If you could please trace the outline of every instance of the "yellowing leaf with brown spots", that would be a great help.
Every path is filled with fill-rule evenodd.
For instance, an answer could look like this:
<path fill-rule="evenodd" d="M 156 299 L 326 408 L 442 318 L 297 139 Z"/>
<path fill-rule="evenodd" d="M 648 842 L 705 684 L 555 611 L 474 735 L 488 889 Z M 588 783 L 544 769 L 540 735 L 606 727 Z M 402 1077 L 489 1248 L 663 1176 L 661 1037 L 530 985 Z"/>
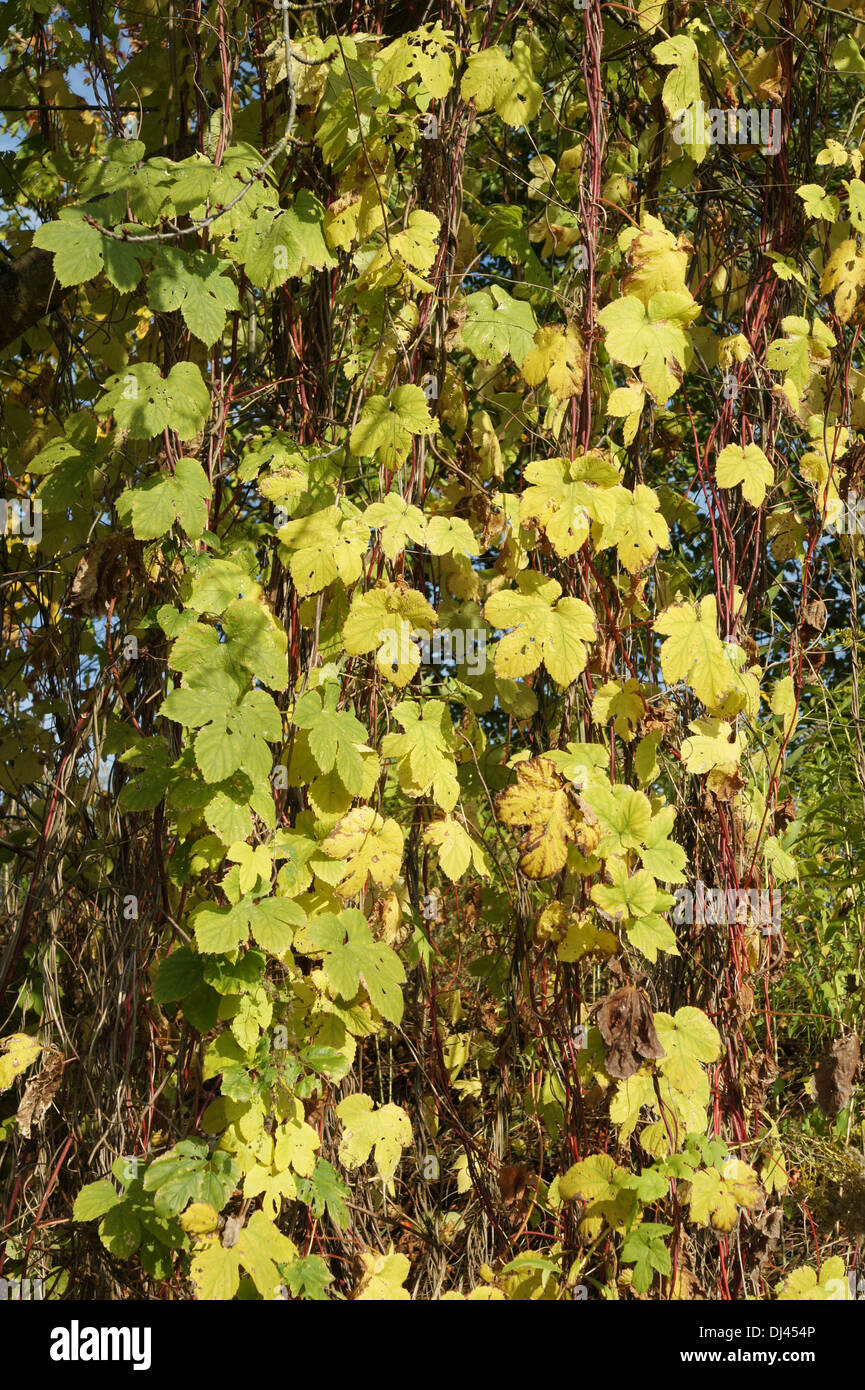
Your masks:
<path fill-rule="evenodd" d="M 341 819 L 321 846 L 322 851 L 331 859 L 343 861 L 343 873 L 334 885 L 337 893 L 344 898 L 350 898 L 361 892 L 369 875 L 381 888 L 389 888 L 399 874 L 403 848 L 403 834 L 397 822 L 389 818 L 385 820 L 370 806 L 354 808 Z"/>
<path fill-rule="evenodd" d="M 499 820 L 506 825 L 527 827 L 520 844 L 519 868 L 527 878 L 536 879 L 548 877 L 560 871 L 566 863 L 569 844 L 579 840 L 583 823 L 582 814 L 572 798 L 567 785 L 561 777 L 550 759 L 537 758 L 517 765 L 517 782 L 500 793 L 497 798 L 497 812 Z"/>
<path fill-rule="evenodd" d="M 219 1219 L 219 1214 L 211 1204 L 204 1202 L 193 1202 L 179 1217 L 180 1224 L 186 1233 L 198 1236 L 204 1236 L 217 1230 Z"/>
<path fill-rule="evenodd" d="M 418 645 L 410 639 L 414 629 L 429 634 L 439 625 L 436 613 L 421 593 L 402 582 L 391 582 L 354 596 L 349 613 L 343 625 L 342 634 L 345 650 L 351 656 L 375 651 L 377 667 L 387 679 L 400 688 L 408 684 L 421 664 Z"/>
<path fill-rule="evenodd" d="M 34 1037 L 21 1033 L 17 1033 L 0 1040 L 0 1046 L 6 1055 L 0 1057 L 0 1093 L 9 1089 L 17 1078 L 35 1061 L 42 1051 L 42 1046 Z"/>
<path fill-rule="evenodd" d="M 527 353 L 520 369 L 525 380 L 532 387 L 546 382 L 552 394 L 560 400 L 565 400 L 580 393 L 585 378 L 586 358 L 582 339 L 576 327 L 570 326 L 564 330 L 553 327 L 541 327 L 534 336 L 535 347 Z"/>
<path fill-rule="evenodd" d="M 665 228 L 662 221 L 646 213 L 641 230 L 629 228 L 619 236 L 619 245 L 625 250 L 631 268 L 622 283 L 621 294 L 637 295 L 647 307 L 652 296 L 663 291 L 690 294 L 686 281 L 689 259 L 694 249 L 682 233 L 677 238 Z"/>

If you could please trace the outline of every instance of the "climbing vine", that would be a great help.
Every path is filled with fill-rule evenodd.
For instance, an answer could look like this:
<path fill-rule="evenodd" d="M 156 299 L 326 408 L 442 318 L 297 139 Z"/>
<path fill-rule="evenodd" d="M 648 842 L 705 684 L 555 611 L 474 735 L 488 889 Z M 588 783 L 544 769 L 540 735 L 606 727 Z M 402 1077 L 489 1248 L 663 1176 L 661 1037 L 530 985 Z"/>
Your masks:
<path fill-rule="evenodd" d="M 862 981 L 854 856 L 865 800 L 858 675 L 865 370 L 860 342 L 865 281 L 861 5 L 796 3 L 414 3 L 139 0 L 113 8 L 14 0 L 2 18 L 3 353 L 2 816 L 0 1272 L 73 1298 L 502 1300 L 850 1298 L 863 1226 L 825 1188 L 865 1190 L 855 1146 Z M 822 721 L 854 730 L 834 770 L 821 762 Z M 817 975 L 805 966 L 819 916 Z"/>

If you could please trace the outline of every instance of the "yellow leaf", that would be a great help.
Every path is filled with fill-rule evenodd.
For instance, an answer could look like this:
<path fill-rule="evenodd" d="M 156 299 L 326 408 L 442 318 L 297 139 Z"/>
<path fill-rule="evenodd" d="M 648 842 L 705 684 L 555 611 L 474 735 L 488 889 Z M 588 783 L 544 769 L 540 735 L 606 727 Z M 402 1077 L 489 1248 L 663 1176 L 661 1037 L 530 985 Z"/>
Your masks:
<path fill-rule="evenodd" d="M 410 1293 L 402 1286 L 410 1271 L 410 1262 L 406 1256 L 394 1253 L 392 1244 L 385 1255 L 370 1251 L 362 1251 L 360 1257 L 363 1273 L 354 1294 L 355 1301 L 410 1301 Z"/>
<path fill-rule="evenodd" d="M 734 361 L 740 363 L 744 362 L 751 354 L 751 347 L 746 337 L 741 333 L 736 335 L 723 338 L 719 344 L 718 361 L 719 366 L 723 369 L 729 368 Z"/>
<path fill-rule="evenodd" d="M 764 1153 L 760 1166 L 760 1177 L 768 1193 L 776 1192 L 780 1197 L 786 1192 L 789 1184 L 784 1155 L 779 1145 L 775 1144 Z"/>
<path fill-rule="evenodd" d="M 551 759 L 537 758 L 517 765 L 517 782 L 500 793 L 496 800 L 498 818 L 506 825 L 528 827 L 520 843 L 519 867 L 526 877 L 533 879 L 549 877 L 562 869 L 567 861 L 568 844 L 580 841 L 585 820 Z"/>
<path fill-rule="evenodd" d="M 604 956 L 616 955 L 619 950 L 619 940 L 613 933 L 599 928 L 587 917 L 573 916 L 570 921 L 565 939 L 557 948 L 557 958 L 563 962 L 573 962 L 592 952 L 596 952 Z"/>
<path fill-rule="evenodd" d="M 688 604 L 673 605 L 662 613 L 655 623 L 655 630 L 668 637 L 661 647 L 661 665 L 665 680 L 669 686 L 683 679 L 689 682 L 702 702 L 712 709 L 734 685 L 734 670 L 726 655 L 723 643 L 717 633 L 717 607 L 715 597 L 707 594 L 696 609 Z"/>
<path fill-rule="evenodd" d="M 719 453 L 716 464 L 716 480 L 721 488 L 731 488 L 741 484 L 743 497 L 755 507 L 762 505 L 768 488 L 774 483 L 774 468 L 762 449 L 753 442 L 744 447 L 734 444 L 728 445 Z"/>
<path fill-rule="evenodd" d="M 353 809 L 339 821 L 321 846 L 322 851 L 332 859 L 342 861 L 342 873 L 334 885 L 337 892 L 342 898 L 349 898 L 361 893 L 368 876 L 383 888 L 389 888 L 399 874 L 403 848 L 403 837 L 401 829 L 395 820 L 382 818 L 372 807 L 364 806 Z"/>
<path fill-rule="evenodd" d="M 475 843 L 463 825 L 448 815 L 445 819 L 433 822 L 424 832 L 424 844 L 432 845 L 437 849 L 439 866 L 452 882 L 464 876 L 471 863 L 482 877 L 490 877 L 490 871 L 482 847 Z"/>
<path fill-rule="evenodd" d="M 740 1207 L 750 1208 L 755 1206 L 761 1201 L 763 1194 L 755 1171 L 743 1161 L 733 1158 L 724 1163 L 721 1174 L 715 1168 L 697 1171 L 691 1183 L 689 1199 L 691 1219 L 698 1225 L 710 1224 L 717 1230 L 728 1232 L 734 1228 Z"/>
<path fill-rule="evenodd" d="M 820 284 L 821 294 L 828 295 L 834 291 L 834 310 L 842 324 L 849 323 L 858 302 L 860 288 L 865 282 L 865 258 L 859 254 L 855 239 L 851 238 L 841 242 L 834 251 L 825 265 Z"/>
<path fill-rule="evenodd" d="M 638 0 L 637 8 L 638 12 L 637 16 L 640 29 L 645 33 L 653 33 L 662 26 L 665 8 L 664 0 Z"/>
<path fill-rule="evenodd" d="M 627 741 L 632 741 L 638 723 L 645 714 L 646 706 L 641 694 L 641 686 L 639 680 L 631 678 L 623 683 L 616 681 L 610 681 L 599 687 L 595 694 L 592 704 L 592 720 L 598 724 L 605 724 L 613 720 L 616 733 Z"/>
<path fill-rule="evenodd" d="M 543 662 L 555 682 L 562 686 L 569 685 L 585 668 L 587 658 L 586 643 L 595 639 L 595 623 L 592 609 L 582 600 L 568 597 L 560 598 L 561 588 L 557 581 L 534 571 L 521 573 L 517 579 L 517 590 L 498 591 L 489 598 L 484 609 L 485 618 L 499 628 L 515 628 L 498 643 L 494 662 L 496 675 L 514 679 L 530 674 Z"/>
<path fill-rule="evenodd" d="M 429 635 L 438 625 L 437 615 L 421 593 L 400 583 L 387 583 L 354 597 L 342 631 L 344 648 L 350 656 L 375 651 L 377 667 L 387 679 L 400 688 L 408 684 L 420 665 L 420 654 L 417 644 L 411 640 L 412 632 L 418 630 Z"/>
<path fill-rule="evenodd" d="M 614 389 L 608 399 L 606 409 L 607 414 L 616 417 L 628 416 L 637 411 L 642 409 L 645 399 L 645 386 L 639 382 L 634 382 L 628 385 Z"/>
<path fill-rule="evenodd" d="M 819 1277 L 813 1268 L 806 1266 L 793 1271 L 787 1279 L 778 1295 L 778 1301 L 851 1301 L 853 1296 L 843 1260 L 836 1255 L 827 1259 L 822 1263 Z"/>
<path fill-rule="evenodd" d="M 412 1134 L 409 1117 L 403 1108 L 390 1102 L 375 1109 L 371 1096 L 356 1093 L 347 1097 L 337 1105 L 336 1111 L 344 1127 L 339 1152 L 340 1161 L 351 1170 L 365 1163 L 373 1151 L 379 1175 L 387 1181 L 391 1179 L 399 1162 L 402 1150 L 411 1142 Z"/>
<path fill-rule="evenodd" d="M 190 1276 L 199 1299 L 206 1301 L 230 1301 L 236 1292 L 239 1282 L 240 1261 L 236 1247 L 224 1248 L 217 1235 L 207 1237 L 192 1258 Z"/>
<path fill-rule="evenodd" d="M 580 393 L 584 383 L 586 363 L 585 351 L 581 336 L 575 327 L 570 326 L 565 330 L 553 327 L 541 327 L 534 336 L 535 347 L 527 353 L 520 370 L 527 383 L 533 387 L 546 381 L 552 394 L 560 400 L 566 400 Z"/>
<path fill-rule="evenodd" d="M 204 1202 L 193 1202 L 179 1217 L 180 1224 L 187 1233 L 198 1236 L 210 1234 L 218 1228 L 219 1214 L 211 1204 Z"/>
<path fill-rule="evenodd" d="M 6 1055 L 0 1056 L 0 1093 L 9 1089 L 17 1078 L 27 1070 L 42 1052 L 42 1046 L 34 1037 L 21 1033 L 17 1033 L 0 1040 L 0 1047 Z"/>
<path fill-rule="evenodd" d="M 681 751 L 682 758 L 688 771 L 694 774 L 703 774 L 717 769 L 730 777 L 737 771 L 746 747 L 746 739 L 743 731 L 734 732 L 731 724 L 713 719 L 690 722 L 689 728 L 693 736 L 683 741 Z"/>
<path fill-rule="evenodd" d="M 645 214 L 641 230 L 629 228 L 619 236 L 619 245 L 626 253 L 631 269 L 622 282 L 621 293 L 635 295 L 648 307 L 649 301 L 657 292 L 670 291 L 690 295 L 686 281 L 689 261 L 693 248 L 683 233 L 677 238 L 663 226 L 662 222 L 650 214 Z"/>

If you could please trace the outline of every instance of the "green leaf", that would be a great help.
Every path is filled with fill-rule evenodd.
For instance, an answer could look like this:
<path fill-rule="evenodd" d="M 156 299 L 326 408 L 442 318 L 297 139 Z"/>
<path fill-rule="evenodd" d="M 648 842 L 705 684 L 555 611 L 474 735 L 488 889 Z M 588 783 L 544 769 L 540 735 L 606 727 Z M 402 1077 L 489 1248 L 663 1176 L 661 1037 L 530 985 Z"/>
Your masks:
<path fill-rule="evenodd" d="M 643 954 L 651 963 L 655 964 L 659 950 L 672 955 L 680 955 L 674 931 L 669 924 L 654 911 L 628 922 L 625 930 L 629 943 Z"/>
<path fill-rule="evenodd" d="M 714 1168 L 696 1172 L 691 1182 L 689 1198 L 691 1220 L 700 1225 L 710 1225 L 722 1232 L 730 1232 L 735 1225 L 740 1207 L 753 1208 L 764 1198 L 755 1171 L 740 1159 L 731 1158 L 724 1164 L 720 1173 Z"/>
<path fill-rule="evenodd" d="M 201 726 L 194 742 L 195 760 L 207 783 L 223 782 L 244 765 L 255 783 L 255 774 L 267 780 L 272 761 L 264 739 L 279 740 L 282 728 L 281 716 L 271 696 L 261 689 L 249 690 L 237 706 L 233 701 L 235 687 L 233 682 L 224 677 L 220 680 L 215 675 L 210 678 L 208 691 L 185 687 L 170 691 L 160 710 L 165 716 L 191 727 Z M 235 834 L 230 842 L 245 837 Z M 256 804 L 257 813 L 262 814 L 263 808 Z"/>
<path fill-rule="evenodd" d="M 242 737 L 229 734 L 225 726 L 216 721 L 202 728 L 196 737 L 194 745 L 196 762 L 207 782 L 213 783 L 224 781 L 242 765 L 245 749 L 245 741 Z"/>
<path fill-rule="evenodd" d="M 850 221 L 857 231 L 862 232 L 865 228 L 865 183 L 857 177 L 844 183 L 848 192 Z"/>
<path fill-rule="evenodd" d="M 247 940 L 249 932 L 249 919 L 247 911 L 241 906 L 228 908 L 206 906 L 197 910 L 191 920 L 199 950 L 203 953 L 214 953 L 225 954 L 236 949 Z"/>
<path fill-rule="evenodd" d="M 130 489 L 123 495 L 132 501 L 133 532 L 137 539 L 155 539 L 166 535 L 177 520 L 188 536 L 196 540 L 207 527 L 207 512 L 206 501 L 210 499 L 211 491 L 209 480 L 198 462 L 190 457 L 181 457 L 177 460 L 174 476 L 164 475 L 150 479 L 138 488 Z"/>
<path fill-rule="evenodd" d="M 591 898 L 608 916 L 617 921 L 645 917 L 654 911 L 657 899 L 657 888 L 653 877 L 642 868 L 629 876 L 625 860 L 610 857 L 606 866 L 612 885 L 595 884 L 591 891 Z"/>
<path fill-rule="evenodd" d="M 402 36 L 379 52 L 377 78 L 379 90 L 385 93 L 417 76 L 431 97 L 440 100 L 446 96 L 453 83 L 453 61 L 451 55 L 455 46 L 451 37 L 438 23 L 424 27 L 422 34 Z"/>
<path fill-rule="evenodd" d="M 222 616 L 221 626 L 226 637 L 231 657 L 258 679 L 273 689 L 282 690 L 287 685 L 286 635 L 274 617 L 262 603 L 252 598 L 242 598 L 228 605 Z"/>
<path fill-rule="evenodd" d="M 247 838 L 252 829 L 248 791 L 240 789 L 236 789 L 229 783 L 214 794 L 205 805 L 204 814 L 207 825 L 218 837 L 227 846 Z"/>
<path fill-rule="evenodd" d="M 350 1069 L 350 1064 L 346 1056 L 341 1052 L 332 1047 L 322 1044 L 313 1044 L 301 1050 L 300 1056 L 303 1063 L 326 1077 L 337 1080 L 342 1079 Z"/>
<path fill-rule="evenodd" d="M 143 1179 L 143 1191 L 155 1193 L 154 1205 L 157 1213 L 163 1217 L 176 1215 L 185 1210 L 190 1201 L 205 1202 L 220 1210 L 235 1188 L 237 1169 L 230 1155 L 217 1150 L 209 1160 L 206 1143 L 199 1140 L 183 1141 L 148 1166 Z"/>
<path fill-rule="evenodd" d="M 801 1267 L 791 1272 L 778 1293 L 778 1301 L 849 1301 L 853 1296 L 843 1258 L 839 1256 L 832 1256 L 822 1262 L 819 1272 L 808 1266 Z"/>
<path fill-rule="evenodd" d="M 272 742 L 277 742 L 282 738 L 283 726 L 281 713 L 274 701 L 273 697 L 262 689 L 254 689 L 246 693 L 241 701 L 239 713 L 236 717 L 237 722 L 255 737 Z"/>
<path fill-rule="evenodd" d="M 663 807 L 654 817 L 638 851 L 643 867 L 657 879 L 666 883 L 685 883 L 686 853 L 680 845 L 670 838 L 676 814 L 674 807 Z"/>
<path fill-rule="evenodd" d="M 514 299 L 501 286 L 493 285 L 488 289 L 477 291 L 466 297 L 467 316 L 461 330 L 462 340 L 477 359 L 497 364 L 508 354 L 519 367 L 532 347 L 538 326 L 533 309 L 527 301 Z"/>
<path fill-rule="evenodd" d="M 323 1258 L 316 1254 L 299 1258 L 285 1269 L 285 1280 L 292 1297 L 305 1297 L 313 1301 L 327 1300 L 327 1289 L 334 1277 L 330 1272 Z"/>
<path fill-rule="evenodd" d="M 158 252 L 147 282 L 148 305 L 159 312 L 169 312 L 179 309 L 189 330 L 209 347 L 224 333 L 227 311 L 239 308 L 235 286 L 224 274 L 228 267 L 216 257 L 202 251 L 185 252 L 173 247 L 162 247 Z"/>
<path fill-rule="evenodd" d="M 381 742 L 382 756 L 397 758 L 400 784 L 410 795 L 426 794 L 431 791 L 438 805 L 447 812 L 452 811 L 460 795 L 454 754 L 457 744 L 449 711 L 443 702 L 431 701 L 422 706 L 410 701 L 403 701 L 393 709 L 394 717 L 404 730 L 402 734 L 393 733 L 384 735 Z"/>
<path fill-rule="evenodd" d="M 631 492 L 617 487 L 614 492 L 615 512 L 612 522 L 601 524 L 596 542 L 597 551 L 601 551 L 615 545 L 620 562 L 629 573 L 636 575 L 655 559 L 659 549 L 669 547 L 670 541 L 668 526 L 661 511 L 657 493 L 640 483 Z"/>
<path fill-rule="evenodd" d="M 102 240 L 102 252 L 104 264 L 104 273 L 112 285 L 122 293 L 129 293 L 136 288 L 142 277 L 142 269 L 138 257 L 138 250 L 132 243 L 105 236 Z"/>
<path fill-rule="evenodd" d="M 128 1259 L 138 1250 L 142 1239 L 141 1223 L 128 1202 L 120 1202 L 107 1212 L 100 1223 L 99 1232 L 101 1241 L 110 1254 L 119 1259 Z"/>
<path fill-rule="evenodd" d="M 65 287 L 86 282 L 99 274 L 103 267 L 103 251 L 104 239 L 98 229 L 85 222 L 81 213 L 65 208 L 59 221 L 44 224 L 37 229 L 33 238 L 33 246 L 53 252 L 54 260 L 54 272 L 60 285 Z"/>
<path fill-rule="evenodd" d="M 262 949 L 273 955 L 280 955 L 291 948 L 295 928 L 303 926 L 306 921 L 306 915 L 298 904 L 287 898 L 273 897 L 262 900 L 249 908 L 251 932 L 254 938 Z"/>
<path fill-rule="evenodd" d="M 309 190 L 301 190 L 297 195 L 294 206 L 274 217 L 272 211 L 262 209 L 257 212 L 255 218 L 240 230 L 225 248 L 243 266 L 249 281 L 259 289 L 275 290 L 289 279 L 303 274 L 311 267 L 319 269 L 336 264 L 335 260 L 326 243 L 322 228 L 324 207 Z"/>
<path fill-rule="evenodd" d="M 419 508 L 407 503 L 398 492 L 390 492 L 382 502 L 375 503 L 366 508 L 363 518 L 365 524 L 381 529 L 381 547 L 389 559 L 396 559 L 405 549 L 410 538 L 420 545 L 425 543 L 427 526 L 425 517 Z"/>
<path fill-rule="evenodd" d="M 558 1181 L 559 1194 L 565 1201 L 578 1198 L 587 1204 L 582 1216 L 580 1232 L 593 1237 L 599 1234 L 604 1225 L 615 1227 L 623 1223 L 633 1208 L 636 1200 L 634 1194 L 625 1188 L 624 1184 L 628 1176 L 627 1170 L 616 1164 L 609 1155 L 601 1153 L 592 1155 L 572 1166 Z"/>
<path fill-rule="evenodd" d="M 374 1006 L 382 1016 L 392 1022 L 399 1023 L 403 1013 L 403 1000 L 400 986 L 406 977 L 400 958 L 385 944 L 374 941 L 369 925 L 362 913 L 355 909 L 347 909 L 339 915 L 325 913 L 314 918 L 304 933 L 304 945 L 324 953 L 324 969 L 328 982 L 337 994 L 347 1000 L 353 999 L 362 981 Z"/>
<path fill-rule="evenodd" d="M 671 1257 L 664 1239 L 672 1233 L 673 1228 L 659 1223 L 643 1222 L 627 1235 L 623 1243 L 621 1257 L 624 1262 L 634 1264 L 633 1286 L 638 1293 L 646 1293 L 650 1288 L 655 1272 L 665 1277 L 671 1273 Z"/>
<path fill-rule="evenodd" d="M 184 687 L 179 687 L 170 691 L 163 702 L 159 712 L 164 717 L 193 728 L 199 727 L 215 719 L 226 722 L 228 713 L 230 695 L 226 695 L 225 688 L 213 690 L 195 689 Z"/>
<path fill-rule="evenodd" d="M 676 116 L 681 112 L 690 112 L 695 108 L 700 97 L 699 53 L 694 39 L 689 35 L 680 33 L 655 45 L 652 49 L 652 55 L 658 63 L 673 69 L 665 78 L 662 94 L 663 105 L 668 115 Z M 697 157 L 689 146 L 688 152 Z"/>
<path fill-rule="evenodd" d="M 322 772 L 328 773 L 335 768 L 343 785 L 352 796 L 362 794 L 365 783 L 364 765 L 359 746 L 366 747 L 368 734 L 363 725 L 348 711 L 337 711 L 337 704 L 340 697 L 340 685 L 336 682 L 328 682 L 323 692 L 311 691 L 300 697 L 295 706 L 293 720 L 297 727 L 307 730 L 310 750 Z"/>
<path fill-rule="evenodd" d="M 832 51 L 832 62 L 836 71 L 846 74 L 850 73 L 854 74 L 865 73 L 865 60 L 855 39 L 849 36 L 845 36 L 838 40 Z"/>
<path fill-rule="evenodd" d="M 592 704 L 592 718 L 595 723 L 603 724 L 613 720 L 616 734 L 629 742 L 633 739 L 635 730 L 645 712 L 645 705 L 641 693 L 640 682 L 633 678 L 624 682 L 610 681 L 599 687 L 594 696 Z"/>
<path fill-rule="evenodd" d="M 648 799 L 643 793 L 624 786 L 608 786 L 601 781 L 590 783 L 582 792 L 581 800 L 596 816 L 604 832 L 598 850 L 602 857 L 625 854 L 629 850 L 636 849 L 642 845 L 650 832 L 651 820 L 651 806 Z"/>
<path fill-rule="evenodd" d="M 120 1198 L 115 1187 L 109 1180 L 103 1179 L 83 1187 L 75 1199 L 73 1206 L 73 1220 L 82 1222 L 92 1220 L 104 1215 L 120 1202 Z"/>
<path fill-rule="evenodd" d="M 158 972 L 152 991 L 152 997 L 156 1003 L 167 1003 L 183 999 L 201 984 L 203 976 L 202 959 L 188 947 L 183 946 L 177 949 L 160 963 Z"/>
<path fill-rule="evenodd" d="M 314 1217 L 319 1220 L 326 1212 L 330 1220 L 340 1229 L 346 1229 L 349 1223 L 349 1212 L 346 1204 L 349 1197 L 349 1190 L 340 1178 L 335 1168 L 325 1160 L 319 1160 L 310 1179 L 300 1179 L 297 1184 L 298 1195 L 301 1200 L 307 1202 Z"/>
<path fill-rule="evenodd" d="M 389 397 L 374 395 L 367 398 L 360 418 L 350 437 L 350 450 L 352 455 L 370 457 L 379 455 L 384 466 L 390 468 L 402 461 L 411 445 L 413 436 L 432 432 L 436 429 L 424 392 L 419 386 L 404 385 L 397 388 Z"/>
<path fill-rule="evenodd" d="M 235 961 L 219 957 L 211 957 L 203 962 L 203 977 L 220 995 L 240 994 L 246 992 L 251 986 L 260 985 L 263 977 L 266 965 L 266 958 L 260 951 L 250 950 Z"/>
<path fill-rule="evenodd" d="M 127 430 L 133 439 L 149 439 L 170 428 L 184 441 L 193 439 L 201 430 L 210 409 L 210 396 L 197 365 L 188 361 L 175 363 L 166 379 L 162 377 L 157 366 L 149 362 L 132 365 L 125 372 L 112 375 L 106 382 L 106 392 L 95 405 L 96 414 L 104 417 L 112 414 L 118 426 Z"/>

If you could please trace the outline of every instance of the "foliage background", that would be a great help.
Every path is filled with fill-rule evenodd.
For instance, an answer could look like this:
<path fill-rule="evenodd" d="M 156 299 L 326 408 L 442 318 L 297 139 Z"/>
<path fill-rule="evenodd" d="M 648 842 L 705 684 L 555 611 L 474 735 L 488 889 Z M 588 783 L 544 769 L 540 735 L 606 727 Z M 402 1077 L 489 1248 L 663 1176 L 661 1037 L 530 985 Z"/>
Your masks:
<path fill-rule="evenodd" d="M 859 686 L 861 537 L 847 529 L 863 468 L 863 36 L 860 4 L 440 4 L 130 2 L 112 9 L 23 0 L 3 6 L 2 468 L 6 503 L 38 504 L 39 538 L 2 537 L 3 1050 L 0 1063 L 2 1273 L 71 1298 L 847 1298 L 863 1229 L 862 1115 L 856 1085 L 863 992 L 860 874 L 865 780 Z M 780 146 L 676 138 L 677 115 L 759 111 L 780 123 Z M 675 890 L 780 892 L 780 932 L 752 900 L 723 923 L 681 921 Z M 421 664 L 411 630 L 440 628 L 470 659 Z"/>

